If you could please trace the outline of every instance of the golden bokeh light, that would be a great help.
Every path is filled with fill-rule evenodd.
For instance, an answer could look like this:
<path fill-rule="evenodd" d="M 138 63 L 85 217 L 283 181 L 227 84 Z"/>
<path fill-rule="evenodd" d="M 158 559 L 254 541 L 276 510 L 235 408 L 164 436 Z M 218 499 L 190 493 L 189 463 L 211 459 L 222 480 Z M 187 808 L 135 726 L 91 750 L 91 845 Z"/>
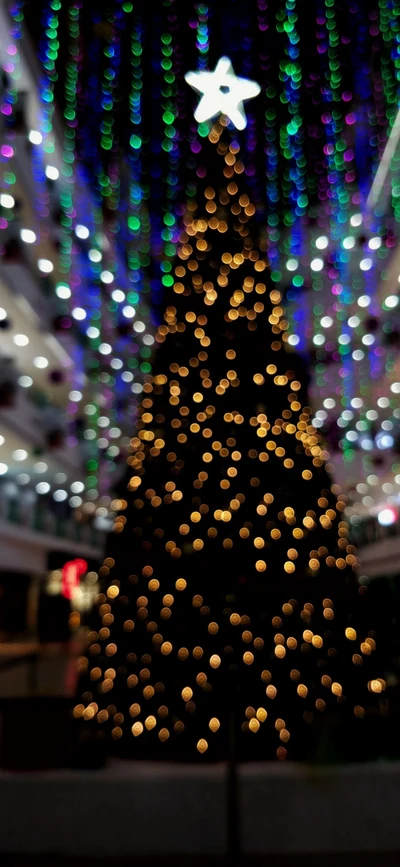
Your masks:
<path fill-rule="evenodd" d="M 274 756 L 283 761 L 292 750 L 296 731 L 339 711 L 348 696 L 352 716 L 362 719 L 368 699 L 383 702 L 387 685 L 374 667 L 376 636 L 353 626 L 353 611 L 347 610 L 347 588 L 358 587 L 356 550 L 349 544 L 345 499 L 324 469 L 328 454 L 313 417 L 302 382 L 302 364 L 292 350 L 284 307 L 285 292 L 267 258 L 267 241 L 256 225 L 257 244 L 252 235 L 255 206 L 244 189 L 245 171 L 237 144 L 224 142 L 223 125 L 216 123 L 210 133 L 212 160 L 221 159 L 221 182 L 199 181 L 177 231 L 177 256 L 166 263 L 165 316 L 156 333 L 153 373 L 145 374 L 134 437 L 130 440 L 126 493 L 111 503 L 116 514 L 111 552 L 100 569 L 99 623 L 88 635 L 89 650 L 79 667 L 87 689 L 73 710 L 73 717 L 110 734 L 115 743 L 134 740 L 137 750 L 152 742 L 167 755 L 172 743 L 192 739 L 192 750 L 201 756 L 227 740 L 229 695 L 237 694 L 238 737 L 258 744 L 269 738 Z M 364 691 L 347 696 L 346 666 Z"/>

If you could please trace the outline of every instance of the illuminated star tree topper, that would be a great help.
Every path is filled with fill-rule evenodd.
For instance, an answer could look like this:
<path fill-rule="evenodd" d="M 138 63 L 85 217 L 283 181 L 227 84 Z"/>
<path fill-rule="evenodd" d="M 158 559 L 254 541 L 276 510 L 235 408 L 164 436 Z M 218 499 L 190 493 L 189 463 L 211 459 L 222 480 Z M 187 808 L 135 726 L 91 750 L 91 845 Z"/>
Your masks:
<path fill-rule="evenodd" d="M 243 106 L 243 102 L 258 95 L 261 89 L 258 83 L 235 75 L 231 61 L 228 57 L 221 57 L 213 72 L 201 70 L 197 72 L 191 71 L 185 75 L 186 82 L 195 90 L 202 95 L 195 112 L 194 117 L 200 123 L 210 119 L 219 114 L 225 114 L 236 128 L 241 130 L 246 127 L 247 121 Z"/>

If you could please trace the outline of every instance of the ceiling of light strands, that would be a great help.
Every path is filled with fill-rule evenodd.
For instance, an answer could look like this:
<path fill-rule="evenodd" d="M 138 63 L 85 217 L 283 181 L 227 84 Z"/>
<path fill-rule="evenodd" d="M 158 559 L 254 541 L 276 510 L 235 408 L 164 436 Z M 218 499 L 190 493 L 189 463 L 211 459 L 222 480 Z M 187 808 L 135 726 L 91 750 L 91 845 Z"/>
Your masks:
<path fill-rule="evenodd" d="M 3 354 L 17 362 L 13 374 L 35 399 L 26 405 L 29 411 L 41 407 L 46 419 L 56 405 L 64 408 L 66 416 L 57 420 L 65 430 L 68 449 L 78 446 L 82 431 L 75 425 L 84 422 L 85 447 L 81 455 L 82 469 L 88 473 L 85 488 L 91 502 L 108 491 L 123 442 L 121 426 L 127 396 L 134 409 L 135 391 L 141 390 L 140 378 L 151 369 L 148 360 L 153 339 L 147 328 L 148 309 L 139 303 L 138 293 L 129 286 L 115 246 L 113 234 L 103 227 L 99 209 L 76 166 L 71 170 L 68 142 L 63 142 L 62 126 L 48 127 L 49 92 L 44 85 L 38 92 L 35 77 L 29 67 L 32 58 L 23 29 L 23 3 L 8 3 L 9 21 L 0 9 L 2 37 L 0 48 L 5 84 L 1 109 L 6 126 L 1 158 L 3 165 L 0 201 L 1 263 L 3 282 L 0 288 L 2 343 Z M 15 432 L 14 412 L 5 409 L 4 423 Z M 101 474 L 98 457 L 104 455 Z M 23 396 L 18 394 L 17 415 Z"/>
<path fill-rule="evenodd" d="M 236 73 L 260 83 L 261 95 L 245 104 L 247 126 L 243 132 L 232 131 L 244 148 L 247 181 L 252 191 L 260 234 L 267 238 L 272 281 L 284 289 L 289 321 L 289 344 L 313 355 L 315 412 L 328 401 L 334 453 L 337 446 L 355 477 L 360 457 L 363 475 L 371 475 L 371 449 L 361 443 L 373 439 L 376 465 L 387 423 L 397 439 L 396 392 L 397 290 L 393 250 L 397 242 L 399 219 L 398 150 L 395 146 L 383 185 L 371 198 L 371 187 L 387 155 L 388 135 L 395 129 L 399 103 L 399 65 L 400 1 L 379 0 L 313 0 L 305 5 L 293 0 L 254 0 L 243 6 L 234 2 L 184 3 L 78 2 L 67 4 L 55 0 L 40 3 L 27 2 L 21 14 L 35 36 L 44 72 L 41 97 L 46 109 L 47 136 L 50 141 L 56 119 L 55 104 L 61 107 L 66 128 L 64 159 L 74 172 L 83 171 L 96 195 L 91 221 L 113 239 L 127 267 L 127 284 L 146 307 L 150 297 L 156 310 L 173 279 L 171 274 L 183 204 L 194 195 L 204 173 L 202 140 L 208 135 L 209 123 L 197 123 L 193 116 L 198 100 L 184 78 L 189 69 L 214 69 L 220 56 L 229 55 Z M 121 295 L 112 312 L 117 321 L 127 306 Z M 118 279 L 112 263 L 102 263 L 103 274 Z M 86 301 L 89 326 L 95 310 L 90 299 Z M 141 369 L 151 365 L 145 346 Z M 396 474 L 396 456 L 387 472 Z M 70 275 L 75 266 L 70 256 Z"/>

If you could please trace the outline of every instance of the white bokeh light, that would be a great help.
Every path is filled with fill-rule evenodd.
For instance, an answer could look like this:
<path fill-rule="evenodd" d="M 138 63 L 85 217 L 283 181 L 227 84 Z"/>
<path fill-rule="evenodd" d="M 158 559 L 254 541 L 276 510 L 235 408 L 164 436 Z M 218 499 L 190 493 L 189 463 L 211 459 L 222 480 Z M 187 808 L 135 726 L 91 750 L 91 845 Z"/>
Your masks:
<path fill-rule="evenodd" d="M 37 238 L 36 233 L 32 230 L 24 228 L 23 227 L 20 231 L 20 237 L 23 242 L 29 244 L 34 244 Z"/>
<path fill-rule="evenodd" d="M 90 234 L 89 230 L 85 225 L 79 224 L 75 226 L 75 233 L 78 238 L 84 240 L 88 238 Z"/>
<path fill-rule="evenodd" d="M 112 347 L 110 344 L 106 343 L 101 343 L 99 347 L 99 352 L 103 355 L 107 355 L 111 353 L 112 351 Z"/>
<path fill-rule="evenodd" d="M 42 135 L 39 131 L 31 129 L 28 135 L 28 136 L 30 143 L 37 145 L 41 144 L 43 140 L 43 136 Z"/>
<path fill-rule="evenodd" d="M 53 495 L 53 499 L 57 502 L 62 502 L 67 499 L 68 495 L 67 491 L 63 489 L 58 489 L 54 491 Z"/>
<path fill-rule="evenodd" d="M 9 194 L 3 193 L 1 194 L 0 195 L 0 206 L 6 209 L 12 209 L 15 205 L 15 200 L 13 196 Z"/>
<path fill-rule="evenodd" d="M 99 337 L 100 333 L 99 329 L 97 327 L 93 326 L 89 326 L 86 331 L 87 336 L 91 339 L 95 339 Z"/>
<path fill-rule="evenodd" d="M 27 346 L 29 343 L 29 339 L 27 335 L 23 334 L 15 334 L 13 338 L 13 342 L 18 346 L 21 347 Z"/>
<path fill-rule="evenodd" d="M 27 459 L 28 457 L 28 452 L 24 449 L 16 449 L 12 454 L 13 459 L 17 461 L 23 461 Z"/>
<path fill-rule="evenodd" d="M 55 166 L 51 165 L 47 165 L 45 171 L 46 177 L 51 180 L 56 181 L 59 177 L 59 171 Z"/>
<path fill-rule="evenodd" d="M 395 523 L 398 517 L 397 512 L 392 508 L 388 507 L 383 509 L 379 512 L 377 517 L 378 521 L 381 526 L 389 526 Z"/>
<path fill-rule="evenodd" d="M 18 384 L 23 388 L 28 388 L 32 386 L 33 384 L 33 379 L 28 375 L 21 375 L 18 380 Z"/>
<path fill-rule="evenodd" d="M 78 494 L 83 492 L 84 490 L 84 483 L 80 481 L 76 481 L 71 484 L 70 488 L 72 493 Z"/>
<path fill-rule="evenodd" d="M 374 335 L 368 333 L 368 334 L 363 335 L 362 339 L 362 343 L 367 346 L 371 346 L 375 343 L 375 339 Z"/>
<path fill-rule="evenodd" d="M 371 250 L 376 250 L 380 248 L 382 244 L 382 240 L 379 236 L 375 236 L 370 239 L 368 245 Z"/>
<path fill-rule="evenodd" d="M 38 269 L 42 272 L 40 273 L 47 274 L 51 273 L 54 269 L 54 267 L 53 263 L 49 260 L 45 258 L 42 258 L 38 260 Z"/>
<path fill-rule="evenodd" d="M 46 357 L 42 356 L 38 356 L 33 359 L 33 364 L 39 369 L 44 369 L 48 367 L 49 363 L 48 359 Z"/>
<path fill-rule="evenodd" d="M 123 302 L 125 299 L 125 294 L 122 290 L 118 289 L 115 289 L 111 294 L 112 299 L 116 302 L 119 303 Z"/>
<path fill-rule="evenodd" d="M 318 272 L 322 270 L 324 266 L 324 262 L 321 258 L 317 257 L 312 260 L 310 264 L 311 270 L 315 272 Z"/>
<path fill-rule="evenodd" d="M 71 296 L 71 290 L 69 286 L 68 285 L 63 283 L 58 283 L 55 290 L 56 294 L 60 299 L 65 300 L 69 299 Z"/>
<path fill-rule="evenodd" d="M 30 478 L 29 474 L 25 473 L 21 473 L 16 476 L 16 480 L 18 484 L 22 485 L 26 485 L 30 482 Z"/>
<path fill-rule="evenodd" d="M 42 495 L 47 494 L 50 490 L 50 484 L 46 482 L 40 482 L 36 485 L 36 489 L 37 493 Z"/>

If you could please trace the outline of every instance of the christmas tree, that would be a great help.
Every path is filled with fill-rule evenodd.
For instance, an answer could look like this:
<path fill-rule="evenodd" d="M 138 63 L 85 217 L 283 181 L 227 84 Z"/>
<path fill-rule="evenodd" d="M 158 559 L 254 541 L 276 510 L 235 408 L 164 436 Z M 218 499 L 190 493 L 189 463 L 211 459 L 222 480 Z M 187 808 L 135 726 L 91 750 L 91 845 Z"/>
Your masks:
<path fill-rule="evenodd" d="M 371 711 L 385 713 L 386 703 L 375 632 L 371 632 L 371 601 L 356 577 L 357 557 L 342 516 L 347 502 L 327 474 L 324 463 L 327 456 L 311 418 L 301 360 L 282 338 L 287 328 L 280 289 L 270 280 L 265 244 L 257 238 L 257 215 L 243 184 L 244 170 L 237 145 L 218 123 L 204 142 L 197 201 L 188 202 L 163 323 L 158 330 L 153 375 L 147 377 L 135 436 L 131 441 L 129 471 L 101 575 L 106 585 L 99 599 L 98 622 L 91 632 L 87 658 L 81 660 L 82 697 L 73 714 L 87 726 L 106 733 L 122 753 L 136 756 L 222 759 L 228 752 L 228 731 L 233 720 L 239 757 L 304 756 L 318 737 L 324 720 L 347 719 L 350 728 Z"/>

